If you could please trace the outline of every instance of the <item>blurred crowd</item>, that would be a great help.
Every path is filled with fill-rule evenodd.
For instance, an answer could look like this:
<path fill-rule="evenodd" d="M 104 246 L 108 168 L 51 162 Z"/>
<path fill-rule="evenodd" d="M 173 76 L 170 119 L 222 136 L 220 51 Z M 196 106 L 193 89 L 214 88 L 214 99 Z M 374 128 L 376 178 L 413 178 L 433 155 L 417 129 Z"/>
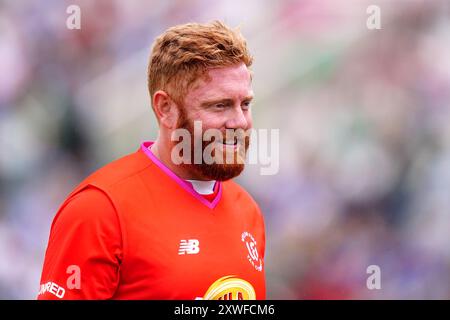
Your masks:
<path fill-rule="evenodd" d="M 157 130 L 146 87 L 146 66 L 152 40 L 171 25 L 192 21 L 205 22 L 218 18 L 233 26 L 240 26 L 254 56 L 254 89 L 256 96 L 253 113 L 255 127 L 280 129 L 280 171 L 274 176 L 261 176 L 256 165 L 250 165 L 238 180 L 255 198 L 264 212 L 267 232 L 266 265 L 268 299 L 450 299 L 450 127 L 446 124 L 450 111 L 450 0 L 422 1 L 418 0 L 382 1 L 283 0 L 217 1 L 197 0 L 175 1 L 106 0 L 40 1 L 6 1 L 0 3 L 0 299 L 34 299 L 38 292 L 40 275 L 52 218 L 66 196 L 85 176 L 114 159 L 136 150 L 141 141 L 155 139 Z M 81 30 L 66 29 L 66 7 L 75 3 L 81 7 Z M 377 4 L 381 10 L 381 29 L 367 29 L 368 4 Z M 378 266 L 381 272 L 381 289 L 369 290 L 366 285 L 371 264 Z"/>

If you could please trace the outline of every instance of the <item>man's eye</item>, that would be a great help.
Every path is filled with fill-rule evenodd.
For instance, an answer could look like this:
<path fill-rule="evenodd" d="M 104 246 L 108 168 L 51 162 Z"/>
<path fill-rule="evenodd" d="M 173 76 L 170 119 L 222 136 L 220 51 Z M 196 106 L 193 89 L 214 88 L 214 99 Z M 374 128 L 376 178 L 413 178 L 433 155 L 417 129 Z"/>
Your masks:
<path fill-rule="evenodd" d="M 226 107 L 226 105 L 222 103 L 218 104 L 216 104 L 215 107 L 221 109 Z"/>
<path fill-rule="evenodd" d="M 249 101 L 245 102 L 242 104 L 242 109 L 247 110 L 250 108 L 251 104 L 251 102 Z"/>

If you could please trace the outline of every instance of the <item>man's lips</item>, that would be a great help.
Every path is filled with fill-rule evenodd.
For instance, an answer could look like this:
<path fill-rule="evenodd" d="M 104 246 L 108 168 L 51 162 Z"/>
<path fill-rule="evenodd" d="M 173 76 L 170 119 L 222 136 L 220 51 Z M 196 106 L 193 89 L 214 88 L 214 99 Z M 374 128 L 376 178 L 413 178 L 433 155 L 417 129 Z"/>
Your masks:
<path fill-rule="evenodd" d="M 228 142 L 220 142 L 218 143 L 226 147 L 227 148 L 237 148 L 238 146 L 237 142 L 230 143 Z"/>

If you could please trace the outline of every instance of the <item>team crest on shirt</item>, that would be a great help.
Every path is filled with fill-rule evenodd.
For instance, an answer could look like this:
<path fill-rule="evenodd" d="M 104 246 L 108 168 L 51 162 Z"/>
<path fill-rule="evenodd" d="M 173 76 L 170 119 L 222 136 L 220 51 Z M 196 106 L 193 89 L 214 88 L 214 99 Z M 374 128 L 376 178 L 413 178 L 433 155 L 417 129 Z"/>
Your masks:
<path fill-rule="evenodd" d="M 246 231 L 242 233 L 241 238 L 242 242 L 244 242 L 248 250 L 248 253 L 247 258 L 257 271 L 262 271 L 263 265 L 262 259 L 259 256 L 257 249 L 257 243 L 253 236 L 248 232 Z"/>
<path fill-rule="evenodd" d="M 256 300 L 256 293 L 252 285 L 248 282 L 242 279 L 236 277 L 232 275 L 221 278 L 215 281 L 208 289 L 204 296 L 196 298 L 196 300 Z"/>

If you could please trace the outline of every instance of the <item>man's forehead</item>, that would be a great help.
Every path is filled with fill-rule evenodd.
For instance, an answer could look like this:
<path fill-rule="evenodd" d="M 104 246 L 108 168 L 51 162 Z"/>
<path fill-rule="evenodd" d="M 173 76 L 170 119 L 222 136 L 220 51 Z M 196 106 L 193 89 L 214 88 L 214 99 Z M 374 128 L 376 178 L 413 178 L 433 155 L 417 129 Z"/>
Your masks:
<path fill-rule="evenodd" d="M 207 75 L 212 81 L 216 80 L 220 80 L 226 78 L 240 80 L 247 80 L 247 81 L 251 80 L 249 68 L 248 70 L 247 66 L 243 63 L 240 64 L 231 66 L 230 66 L 218 68 L 212 68 L 207 71 Z"/>
<path fill-rule="evenodd" d="M 253 95 L 251 84 L 251 76 L 249 71 L 245 64 L 235 66 L 219 68 L 209 69 L 205 75 L 196 81 L 189 91 L 187 95 L 195 99 L 204 99 L 215 98 L 219 96 L 226 95 L 250 96 Z"/>

